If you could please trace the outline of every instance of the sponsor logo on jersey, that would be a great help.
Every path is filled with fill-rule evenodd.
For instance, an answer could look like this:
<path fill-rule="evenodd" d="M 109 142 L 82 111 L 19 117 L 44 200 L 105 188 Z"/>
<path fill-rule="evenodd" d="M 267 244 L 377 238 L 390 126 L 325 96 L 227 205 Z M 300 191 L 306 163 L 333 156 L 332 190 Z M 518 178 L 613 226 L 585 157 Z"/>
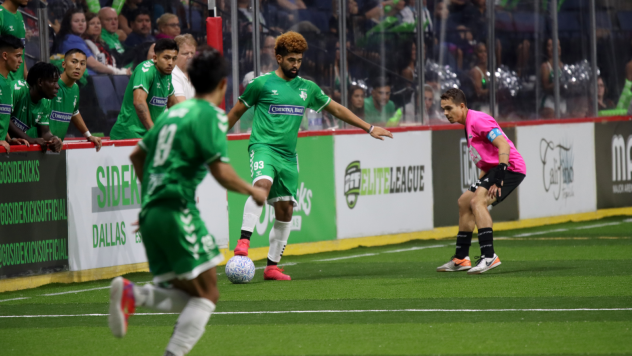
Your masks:
<path fill-rule="evenodd" d="M 61 96 L 57 96 L 57 102 L 60 103 L 62 102 L 62 97 Z"/>
<path fill-rule="evenodd" d="M 8 104 L 0 104 L 0 114 L 6 114 L 10 115 L 12 111 L 12 105 Z"/>
<path fill-rule="evenodd" d="M 278 95 L 278 94 L 277 90 L 271 90 L 272 94 L 270 95 Z"/>
<path fill-rule="evenodd" d="M 159 83 L 155 83 L 157 84 L 157 88 L 160 89 L 161 87 L 160 83 L 158 82 Z"/>
<path fill-rule="evenodd" d="M 24 132 L 28 131 L 30 128 L 31 127 L 21 121 L 17 118 L 16 117 L 12 117 L 11 120 L 18 128 Z"/>
<path fill-rule="evenodd" d="M 62 122 L 66 123 L 71 121 L 72 114 L 70 113 L 66 113 L 53 110 L 50 115 L 50 119 L 54 121 Z"/>
<path fill-rule="evenodd" d="M 12 32 L 14 31 L 13 25 L 12 27 L 10 24 L 9 29 L 9 31 Z"/>
<path fill-rule="evenodd" d="M 271 114 L 292 115 L 297 116 L 303 116 L 304 114 L 305 108 L 301 106 L 283 105 L 270 105 L 268 113 Z"/>
<path fill-rule="evenodd" d="M 391 167 L 365 168 L 361 168 L 360 161 L 353 161 L 347 167 L 345 171 L 344 192 L 348 207 L 352 209 L 356 206 L 359 196 L 384 195 L 399 193 L 415 193 L 424 191 L 424 181 L 425 165 L 415 165 Z"/>
<path fill-rule="evenodd" d="M 150 104 L 156 106 L 166 106 L 168 98 L 157 97 L 155 96 L 150 100 Z"/>

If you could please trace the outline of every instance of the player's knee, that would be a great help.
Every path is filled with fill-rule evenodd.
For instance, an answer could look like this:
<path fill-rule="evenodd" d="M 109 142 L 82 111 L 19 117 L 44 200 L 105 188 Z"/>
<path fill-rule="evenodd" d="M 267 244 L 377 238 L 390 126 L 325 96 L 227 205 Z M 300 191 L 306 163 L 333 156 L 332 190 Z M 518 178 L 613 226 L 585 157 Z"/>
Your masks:
<path fill-rule="evenodd" d="M 470 202 L 470 207 L 473 211 L 474 210 L 478 207 L 482 206 L 486 206 L 486 200 L 487 199 L 476 196 L 472 198 Z"/>
<path fill-rule="evenodd" d="M 462 195 L 458 200 L 458 205 L 461 210 L 468 209 L 470 208 L 471 200 L 473 200 L 469 197 L 465 195 Z"/>

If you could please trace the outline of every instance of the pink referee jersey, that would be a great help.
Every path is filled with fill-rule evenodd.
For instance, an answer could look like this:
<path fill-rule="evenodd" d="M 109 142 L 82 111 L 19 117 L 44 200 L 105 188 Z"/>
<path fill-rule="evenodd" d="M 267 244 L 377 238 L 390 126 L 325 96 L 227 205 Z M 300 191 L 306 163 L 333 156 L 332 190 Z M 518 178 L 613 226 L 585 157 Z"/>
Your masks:
<path fill-rule="evenodd" d="M 498 148 L 493 145 L 492 141 L 500 135 L 504 136 L 510 146 L 509 165 L 508 170 L 526 175 L 526 167 L 525 162 L 513 143 L 504 133 L 494 118 L 482 112 L 469 109 L 467 114 L 465 127 L 470 155 L 477 167 L 486 172 L 495 167 L 499 164 L 498 153 Z"/>

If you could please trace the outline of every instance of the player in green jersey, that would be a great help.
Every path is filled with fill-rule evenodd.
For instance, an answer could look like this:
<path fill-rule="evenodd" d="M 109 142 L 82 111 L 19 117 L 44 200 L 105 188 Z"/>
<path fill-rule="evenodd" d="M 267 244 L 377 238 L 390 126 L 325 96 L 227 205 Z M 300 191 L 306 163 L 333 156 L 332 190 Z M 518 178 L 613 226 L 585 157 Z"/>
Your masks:
<path fill-rule="evenodd" d="M 171 81 L 171 73 L 175 67 L 178 51 L 177 43 L 171 39 L 162 39 L 157 41 L 154 50 L 154 58 L 141 63 L 135 68 L 125 92 L 121 110 L 116 122 L 111 131 L 110 136 L 113 140 L 140 138 L 154 125 L 154 121 L 165 111 L 165 106 L 170 107 L 177 103 L 174 93 L 174 88 Z"/>
<path fill-rule="evenodd" d="M 18 11 L 19 7 L 23 7 L 28 5 L 29 0 L 5 0 L 0 7 L 0 35 L 4 35 L 7 34 L 20 38 L 24 46 L 26 43 L 26 28 L 22 14 Z M 20 80 L 24 80 L 27 76 L 27 71 L 25 59 L 23 53 L 22 58 L 22 64 L 18 71 L 10 74 L 11 81 Z"/>
<path fill-rule="evenodd" d="M 11 138 L 8 134 L 13 103 L 13 96 L 12 83 L 8 80 L 9 74 L 18 70 L 22 62 L 23 45 L 21 40 L 11 35 L 0 36 L 0 145 L 6 149 L 7 153 L 10 152 L 10 145 L 17 145 L 24 144 L 28 146 L 29 144 L 26 140 L 15 138 Z"/>
<path fill-rule="evenodd" d="M 263 188 L 269 193 L 267 202 L 274 207 L 276 219 L 269 237 L 270 244 L 267 265 L 263 275 L 265 280 L 291 280 L 290 276 L 286 275 L 277 267 L 289 238 L 293 209 L 297 205 L 296 196 L 298 185 L 298 167 L 296 151 L 297 135 L 306 107 L 318 112 L 325 110 L 341 120 L 366 131 L 374 138 L 393 137 L 390 132 L 382 128 L 373 126 L 360 119 L 349 110 L 329 98 L 314 82 L 297 77 L 302 62 L 303 54 L 307 49 L 307 43 L 301 35 L 295 32 L 287 32 L 276 39 L 275 50 L 278 66 L 276 70 L 253 79 L 228 115 L 230 129 L 249 108 L 255 106 L 255 113 L 249 147 L 251 174 L 254 186 Z M 263 209 L 249 198 L 245 205 L 240 239 L 234 251 L 236 255 L 247 256 L 252 233 Z"/>
<path fill-rule="evenodd" d="M 71 49 L 65 53 L 64 61 L 62 63 L 63 71 L 58 82 L 59 86 L 59 90 L 56 97 L 51 101 L 50 129 L 51 133 L 63 140 L 66 135 L 70 122 L 86 137 L 87 141 L 94 143 L 97 151 L 99 151 L 102 145 L 100 138 L 91 135 L 79 111 L 80 90 L 76 82 L 81 79 L 86 69 L 87 61 L 87 56 L 81 49 Z"/>
<path fill-rule="evenodd" d="M 164 355 L 179 356 L 187 354 L 201 337 L 219 298 L 217 287 L 216 265 L 223 260 L 214 238 L 205 227 L 195 203 L 195 190 L 209 170 L 215 179 L 228 190 L 250 195 L 260 206 L 265 202 L 266 192 L 247 183 L 240 179 L 228 162 L 226 141 L 227 119 L 223 110 L 217 107 L 224 97 L 227 85 L 227 65 L 217 50 L 209 49 L 195 56 L 187 69 L 196 93 L 195 98 L 177 105 L 162 115 L 139 143 L 130 157 L 137 175 L 142 182 L 142 206 L 139 218 L 141 233 L 154 283 L 164 283 L 159 286 L 148 284 L 140 287 L 121 277 L 116 278 L 111 282 L 109 326 L 115 336 L 122 337 L 126 334 L 128 317 L 138 305 L 167 313 L 180 313 L 173 333 Z M 173 288 L 166 288 L 163 284 L 168 284 Z"/>
<path fill-rule="evenodd" d="M 43 150 L 49 148 L 55 152 L 60 152 L 62 147 L 62 141 L 50 132 L 49 123 L 49 119 L 51 111 L 51 100 L 56 96 L 59 89 L 58 81 L 59 79 L 59 73 L 57 69 L 54 65 L 49 63 L 40 62 L 35 64 L 29 73 L 26 83 L 22 81 L 17 81 L 13 83 L 14 94 L 13 95 L 13 104 L 9 134 L 13 137 L 21 138 L 26 140 L 31 144 L 39 144 Z"/>

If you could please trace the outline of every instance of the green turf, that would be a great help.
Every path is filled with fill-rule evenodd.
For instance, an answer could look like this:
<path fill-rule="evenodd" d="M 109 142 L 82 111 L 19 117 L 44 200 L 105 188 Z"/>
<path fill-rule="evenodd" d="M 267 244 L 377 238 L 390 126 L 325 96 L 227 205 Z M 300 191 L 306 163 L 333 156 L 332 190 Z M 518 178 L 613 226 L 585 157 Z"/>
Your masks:
<path fill-rule="evenodd" d="M 454 253 L 454 240 L 415 241 L 404 244 L 300 256 L 287 256 L 282 261 L 293 278 L 292 282 L 263 282 L 261 269 L 249 285 L 232 285 L 225 278 L 222 267 L 218 269 L 221 297 L 217 312 L 257 311 L 382 310 L 371 312 L 340 313 L 214 314 L 205 334 L 190 355 L 415 355 L 434 354 L 467 355 L 541 354 L 548 355 L 595 354 L 632 354 L 632 310 L 571 311 L 575 308 L 632 308 L 632 275 L 629 264 L 632 253 L 632 218 L 613 217 L 595 221 L 559 224 L 527 229 L 496 232 L 495 248 L 503 264 L 498 268 L 480 276 L 469 276 L 464 273 L 438 273 L 434 270 Z M 132 316 L 128 336 L 121 340 L 112 337 L 107 327 L 105 316 L 40 317 L 46 315 L 107 314 L 108 289 L 84 290 L 107 287 L 109 280 L 67 285 L 49 285 L 34 289 L 0 294 L 0 316 L 33 315 L 37 318 L 0 318 L 0 355 L 161 355 L 172 332 L 177 315 Z M 146 272 L 126 276 L 141 283 L 152 279 Z M 498 309 L 564 309 L 560 311 L 502 311 Z M 471 250 L 472 258 L 479 253 L 475 242 Z M 79 292 L 52 296 L 43 294 Z M 402 309 L 420 309 L 433 311 L 406 311 Z M 139 307 L 139 313 L 152 312 Z M 489 311 L 462 311 L 485 309 Z M 2 301 L 15 298 L 27 299 Z"/>

